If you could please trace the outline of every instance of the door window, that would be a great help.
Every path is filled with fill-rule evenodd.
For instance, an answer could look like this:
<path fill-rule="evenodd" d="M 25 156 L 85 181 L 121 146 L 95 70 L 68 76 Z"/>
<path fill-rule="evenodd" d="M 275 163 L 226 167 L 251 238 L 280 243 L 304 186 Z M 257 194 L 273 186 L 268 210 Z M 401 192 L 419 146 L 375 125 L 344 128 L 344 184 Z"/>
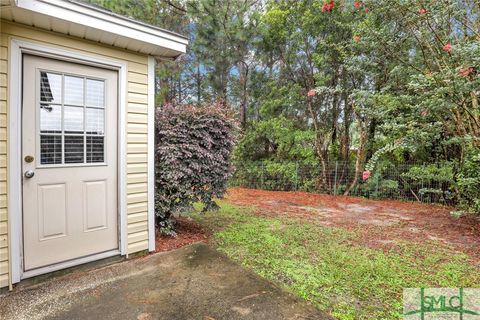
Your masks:
<path fill-rule="evenodd" d="M 105 162 L 105 80 L 64 74 L 54 72 L 40 71 L 40 101 L 38 101 L 39 111 L 39 129 L 40 161 L 41 165 L 97 164 Z"/>

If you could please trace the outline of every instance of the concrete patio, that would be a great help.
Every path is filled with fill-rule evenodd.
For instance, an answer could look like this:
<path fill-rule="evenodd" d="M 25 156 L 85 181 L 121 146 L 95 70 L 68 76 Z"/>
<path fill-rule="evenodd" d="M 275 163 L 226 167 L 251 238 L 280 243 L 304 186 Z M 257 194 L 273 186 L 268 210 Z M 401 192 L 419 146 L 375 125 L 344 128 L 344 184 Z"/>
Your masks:
<path fill-rule="evenodd" d="M 0 319 L 132 319 L 146 320 L 153 319 L 199 319 L 206 320 L 229 319 L 331 319 L 328 315 L 323 314 L 311 306 L 298 300 L 269 282 L 244 269 L 205 244 L 199 243 L 171 252 L 146 256 L 88 271 L 75 271 L 63 276 L 58 276 L 34 285 L 20 287 L 13 291 L 0 294 Z"/>

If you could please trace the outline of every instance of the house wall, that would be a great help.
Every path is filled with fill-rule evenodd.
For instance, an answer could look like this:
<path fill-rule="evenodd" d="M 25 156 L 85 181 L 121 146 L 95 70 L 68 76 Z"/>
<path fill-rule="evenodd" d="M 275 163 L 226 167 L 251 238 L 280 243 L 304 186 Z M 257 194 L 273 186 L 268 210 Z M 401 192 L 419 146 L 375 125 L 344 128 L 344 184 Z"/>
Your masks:
<path fill-rule="evenodd" d="M 2 20 L 0 27 L 0 149 L 0 287 L 8 286 L 9 280 L 8 226 L 7 179 L 8 166 L 7 162 L 8 98 L 8 58 L 10 39 L 13 37 L 22 40 L 73 49 L 85 54 L 102 55 L 106 57 L 126 61 L 128 70 L 127 75 L 126 136 L 126 178 L 127 182 L 126 191 L 127 216 L 126 220 L 127 228 L 127 253 L 132 253 L 148 249 L 147 182 L 147 153 L 148 83 L 148 56 L 127 51 L 85 40 Z M 17 211 L 10 214 L 22 214 Z"/>

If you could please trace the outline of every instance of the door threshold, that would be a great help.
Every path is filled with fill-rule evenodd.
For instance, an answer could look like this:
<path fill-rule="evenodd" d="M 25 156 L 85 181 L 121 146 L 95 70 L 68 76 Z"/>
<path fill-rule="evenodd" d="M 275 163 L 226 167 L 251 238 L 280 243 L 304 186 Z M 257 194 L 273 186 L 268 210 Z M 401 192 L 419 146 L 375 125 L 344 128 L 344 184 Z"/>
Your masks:
<path fill-rule="evenodd" d="M 110 251 L 104 252 L 83 257 L 75 259 L 70 260 L 63 262 L 31 270 L 24 271 L 21 278 L 22 280 L 42 275 L 50 273 L 57 271 L 74 267 L 91 262 L 108 258 L 115 256 L 121 256 L 120 250 L 116 249 Z"/>

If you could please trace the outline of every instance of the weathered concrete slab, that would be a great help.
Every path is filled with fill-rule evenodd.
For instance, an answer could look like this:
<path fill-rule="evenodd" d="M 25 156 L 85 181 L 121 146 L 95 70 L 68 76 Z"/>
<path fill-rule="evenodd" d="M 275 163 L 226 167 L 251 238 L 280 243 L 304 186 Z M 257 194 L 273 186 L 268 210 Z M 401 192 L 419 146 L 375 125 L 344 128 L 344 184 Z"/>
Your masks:
<path fill-rule="evenodd" d="M 85 272 L 78 272 L 52 279 L 37 285 L 0 295 L 0 319 L 125 319 L 139 319 L 143 320 L 158 319 L 200 319 L 204 320 L 231 319 L 331 319 L 314 308 L 292 297 L 269 282 L 242 268 L 206 245 L 199 243 L 169 253 L 152 255 Z"/>

